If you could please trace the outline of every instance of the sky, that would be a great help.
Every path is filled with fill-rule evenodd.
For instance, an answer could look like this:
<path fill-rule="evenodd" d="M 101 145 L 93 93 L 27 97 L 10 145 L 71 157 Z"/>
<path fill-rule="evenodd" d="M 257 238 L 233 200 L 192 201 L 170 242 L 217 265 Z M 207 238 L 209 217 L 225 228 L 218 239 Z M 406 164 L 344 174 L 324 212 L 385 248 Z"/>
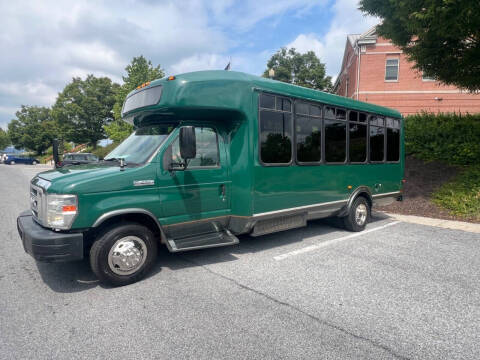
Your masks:
<path fill-rule="evenodd" d="M 0 21 L 2 28 L 0 35 L 0 126 L 5 129 L 21 105 L 52 106 L 58 94 L 73 77 L 84 77 L 88 74 L 107 76 L 120 84 L 126 67 L 135 56 L 143 55 L 155 65 L 160 64 L 167 75 L 206 69 L 223 69 L 231 59 L 231 69 L 258 75 L 262 74 L 271 55 L 282 47 L 294 47 L 300 52 L 314 51 L 326 65 L 327 74 L 335 78 L 340 69 L 347 34 L 364 32 L 377 23 L 377 19 L 364 16 L 358 9 L 358 0 L 127 0 L 108 1 L 67 0 L 0 0 Z"/>

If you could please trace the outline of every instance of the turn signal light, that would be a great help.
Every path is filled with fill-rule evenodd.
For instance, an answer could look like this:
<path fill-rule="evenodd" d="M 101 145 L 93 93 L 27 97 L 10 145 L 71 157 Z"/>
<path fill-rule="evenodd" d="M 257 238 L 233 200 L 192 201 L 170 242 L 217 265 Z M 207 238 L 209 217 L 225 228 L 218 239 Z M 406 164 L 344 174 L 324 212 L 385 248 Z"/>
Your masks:
<path fill-rule="evenodd" d="M 62 207 L 62 212 L 75 212 L 77 209 L 78 208 L 74 205 L 65 205 L 63 206 Z"/>
<path fill-rule="evenodd" d="M 175 76 L 170 76 L 169 75 L 168 80 L 175 80 Z"/>
<path fill-rule="evenodd" d="M 351 187 L 353 186 L 349 185 L 346 187 L 350 190 L 353 188 Z"/>

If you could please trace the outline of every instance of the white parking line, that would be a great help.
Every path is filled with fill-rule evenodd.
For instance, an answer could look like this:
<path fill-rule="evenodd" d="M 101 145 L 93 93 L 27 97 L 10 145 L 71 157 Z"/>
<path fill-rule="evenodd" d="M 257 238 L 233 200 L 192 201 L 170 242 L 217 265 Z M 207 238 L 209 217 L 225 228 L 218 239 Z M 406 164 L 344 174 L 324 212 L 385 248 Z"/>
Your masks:
<path fill-rule="evenodd" d="M 309 246 L 289 252 L 273 257 L 275 260 L 279 261 L 284 259 L 290 257 L 309 252 L 340 242 L 349 239 L 364 235 L 365 234 L 386 228 L 387 227 L 400 223 L 402 221 L 395 221 L 375 228 L 352 234 L 335 239 L 330 240 L 316 245 Z"/>

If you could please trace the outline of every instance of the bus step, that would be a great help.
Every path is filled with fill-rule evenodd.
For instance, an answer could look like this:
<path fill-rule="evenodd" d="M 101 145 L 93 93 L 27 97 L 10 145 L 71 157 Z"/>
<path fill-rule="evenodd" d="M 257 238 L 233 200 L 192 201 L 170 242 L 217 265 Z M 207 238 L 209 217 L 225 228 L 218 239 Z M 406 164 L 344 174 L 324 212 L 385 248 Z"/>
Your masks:
<path fill-rule="evenodd" d="M 175 239 L 171 238 L 167 240 L 167 246 L 170 252 L 175 252 L 186 251 L 206 248 L 233 245 L 239 243 L 239 239 L 228 230 L 223 230 L 223 231 L 198 235 L 194 236 Z"/>

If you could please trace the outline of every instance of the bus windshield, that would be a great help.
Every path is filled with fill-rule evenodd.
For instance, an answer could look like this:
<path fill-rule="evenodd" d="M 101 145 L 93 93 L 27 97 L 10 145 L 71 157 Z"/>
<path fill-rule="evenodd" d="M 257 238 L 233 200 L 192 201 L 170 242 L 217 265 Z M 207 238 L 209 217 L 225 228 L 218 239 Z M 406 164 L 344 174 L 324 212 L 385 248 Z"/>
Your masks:
<path fill-rule="evenodd" d="M 103 159 L 107 161 L 112 160 L 124 159 L 127 164 L 140 164 L 146 162 L 149 157 L 156 151 L 161 144 L 174 129 L 174 125 L 156 125 L 140 128 L 135 131 Z"/>

